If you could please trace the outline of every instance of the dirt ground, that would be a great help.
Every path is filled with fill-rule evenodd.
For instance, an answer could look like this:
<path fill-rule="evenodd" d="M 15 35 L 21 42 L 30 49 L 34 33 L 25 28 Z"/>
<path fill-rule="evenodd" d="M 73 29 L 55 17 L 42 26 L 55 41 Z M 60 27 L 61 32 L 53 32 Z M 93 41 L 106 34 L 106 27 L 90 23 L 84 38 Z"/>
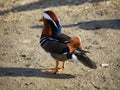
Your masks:
<path fill-rule="evenodd" d="M 120 90 L 120 0 L 0 0 L 0 90 Z M 67 62 L 66 67 L 64 71 L 57 74 L 49 74 L 45 73 L 46 69 L 54 67 L 55 63 L 55 60 L 47 55 L 44 50 L 40 47 L 39 42 L 40 37 L 43 24 L 38 22 L 41 16 L 41 13 L 46 10 L 50 10 L 54 11 L 57 15 L 63 28 L 62 32 L 72 37 L 78 35 L 81 37 L 83 46 L 85 50 L 92 52 L 88 56 L 94 61 L 95 61 L 97 65 L 97 69 L 93 70 L 86 67 L 79 62 Z"/>

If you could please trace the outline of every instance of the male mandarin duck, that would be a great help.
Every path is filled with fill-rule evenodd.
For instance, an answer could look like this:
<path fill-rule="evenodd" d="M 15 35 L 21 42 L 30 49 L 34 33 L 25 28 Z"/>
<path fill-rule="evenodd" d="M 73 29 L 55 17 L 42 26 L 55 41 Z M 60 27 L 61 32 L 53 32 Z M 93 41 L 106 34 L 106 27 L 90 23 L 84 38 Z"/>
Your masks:
<path fill-rule="evenodd" d="M 43 22 L 44 25 L 40 39 L 40 43 L 41 47 L 47 52 L 50 53 L 51 56 L 56 60 L 56 64 L 55 68 L 54 68 L 50 71 L 46 71 L 49 73 L 55 74 L 60 71 L 62 71 L 65 67 L 65 62 L 70 59 L 77 59 L 81 62 L 86 66 L 90 68 L 95 69 L 97 68 L 96 64 L 87 56 L 86 55 L 86 54 L 88 51 L 83 50 L 81 42 L 81 38 L 78 36 L 76 36 L 72 38 L 68 36 L 65 34 L 61 33 L 61 26 L 57 17 L 55 13 L 51 11 L 47 10 L 49 11 L 45 11 L 42 13 L 42 17 L 39 21 L 39 22 Z M 63 62 L 62 67 L 59 67 L 59 61 Z"/>

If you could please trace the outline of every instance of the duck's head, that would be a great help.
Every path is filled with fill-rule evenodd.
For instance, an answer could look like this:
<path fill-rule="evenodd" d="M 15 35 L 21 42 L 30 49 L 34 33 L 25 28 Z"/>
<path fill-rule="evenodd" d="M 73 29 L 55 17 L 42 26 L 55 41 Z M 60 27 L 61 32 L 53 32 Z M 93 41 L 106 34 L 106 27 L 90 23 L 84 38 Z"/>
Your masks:
<path fill-rule="evenodd" d="M 43 22 L 44 24 L 43 32 L 47 34 L 48 33 L 50 33 L 52 35 L 60 34 L 61 32 L 61 26 L 57 17 L 55 13 L 51 11 L 47 10 L 49 11 L 45 11 L 42 13 L 42 17 L 39 21 L 39 22 Z"/>

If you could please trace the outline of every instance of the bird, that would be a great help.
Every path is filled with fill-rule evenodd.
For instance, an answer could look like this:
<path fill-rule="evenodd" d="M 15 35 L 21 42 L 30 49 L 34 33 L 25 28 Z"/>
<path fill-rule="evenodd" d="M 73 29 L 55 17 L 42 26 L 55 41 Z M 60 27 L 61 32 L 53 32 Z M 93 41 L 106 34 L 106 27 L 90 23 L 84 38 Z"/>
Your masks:
<path fill-rule="evenodd" d="M 64 70 L 65 68 L 66 61 L 69 61 L 71 59 L 76 59 L 82 63 L 84 65 L 92 69 L 96 69 L 97 67 L 96 63 L 87 56 L 86 53 L 91 53 L 88 51 L 84 50 L 82 45 L 80 36 L 76 35 L 76 36 L 71 37 L 63 33 L 62 32 L 62 27 L 59 21 L 57 16 L 54 12 L 50 10 L 47 10 L 43 12 L 40 19 L 39 18 L 39 22 L 43 22 L 43 27 L 42 32 L 40 38 L 40 46 L 55 59 L 56 63 L 55 67 L 45 72 L 48 72 L 46 73 L 57 74 L 59 72 Z M 60 68 L 59 63 L 62 62 L 62 66 Z"/>

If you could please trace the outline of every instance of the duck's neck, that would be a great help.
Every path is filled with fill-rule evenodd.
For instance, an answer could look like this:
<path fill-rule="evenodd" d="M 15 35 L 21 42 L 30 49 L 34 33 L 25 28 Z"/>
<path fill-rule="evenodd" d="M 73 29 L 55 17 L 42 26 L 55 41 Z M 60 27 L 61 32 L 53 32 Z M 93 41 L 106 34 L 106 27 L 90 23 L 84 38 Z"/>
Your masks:
<path fill-rule="evenodd" d="M 44 26 L 42 32 L 41 37 L 48 37 L 52 35 L 52 30 L 51 26 L 48 22 L 44 22 Z"/>

